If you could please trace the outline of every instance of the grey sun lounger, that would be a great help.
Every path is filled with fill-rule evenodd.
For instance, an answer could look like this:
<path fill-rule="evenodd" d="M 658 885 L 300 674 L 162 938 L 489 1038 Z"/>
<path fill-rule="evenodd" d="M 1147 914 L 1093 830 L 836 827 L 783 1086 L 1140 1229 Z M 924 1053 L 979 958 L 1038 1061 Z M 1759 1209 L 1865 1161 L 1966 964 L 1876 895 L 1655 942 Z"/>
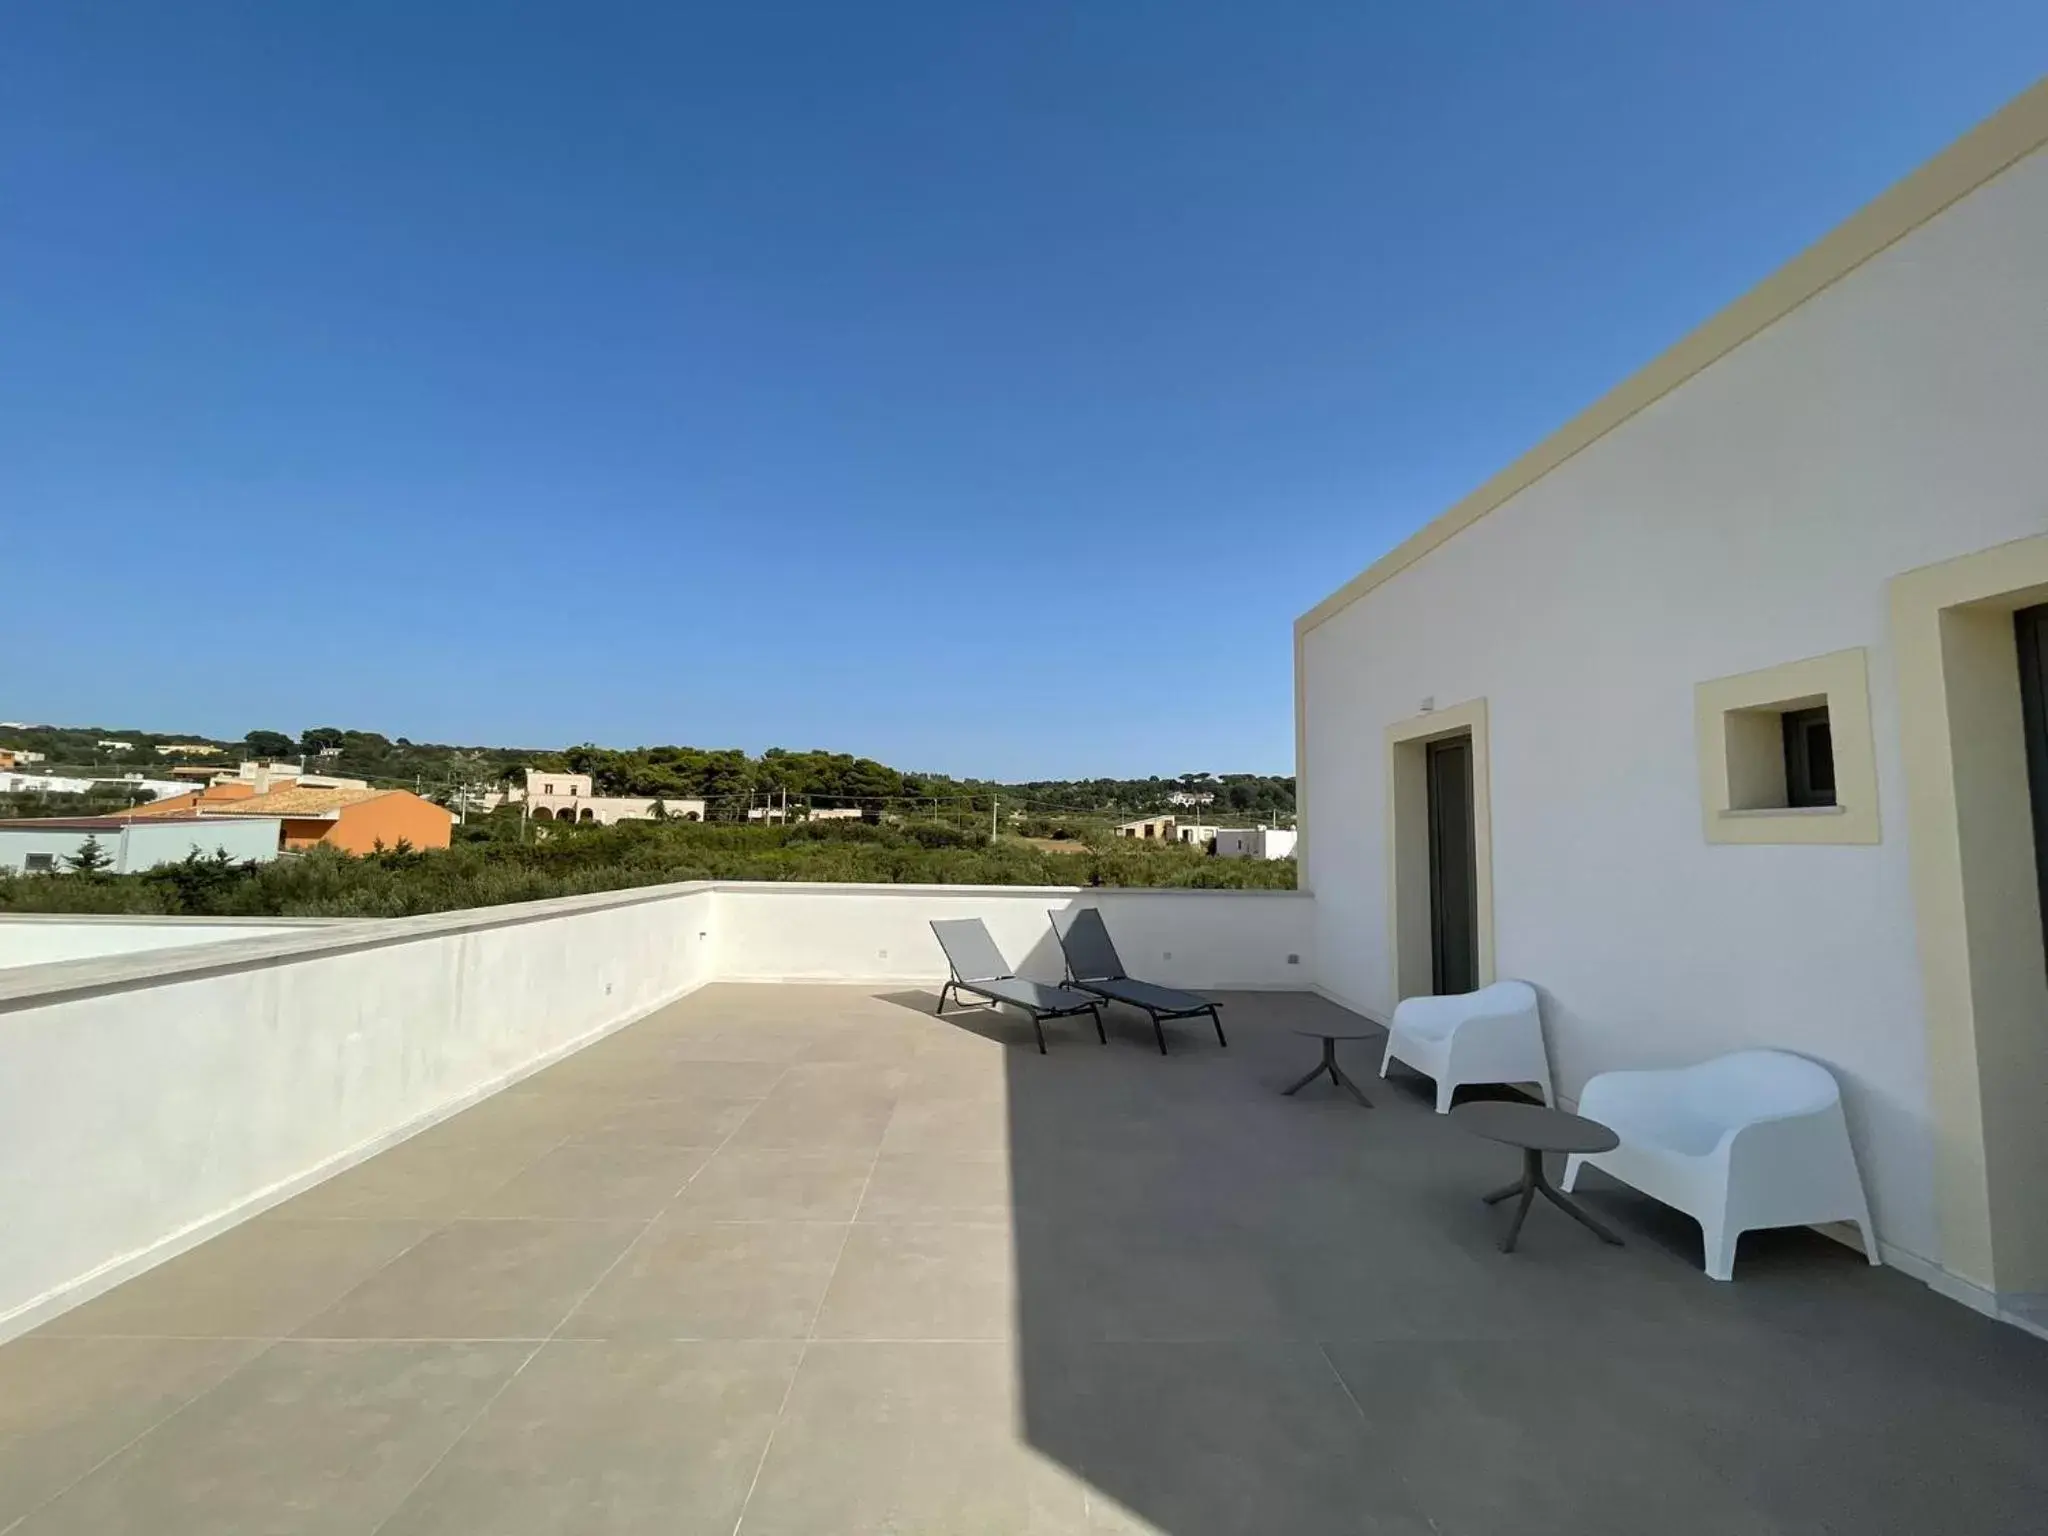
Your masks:
<path fill-rule="evenodd" d="M 1216 1003 L 1197 994 L 1137 980 L 1127 975 L 1098 908 L 1085 907 L 1064 913 L 1048 913 L 1064 955 L 1072 987 L 1142 1009 L 1151 1017 L 1161 1055 L 1168 1052 L 1161 1021 L 1206 1016 L 1212 1020 L 1220 1045 L 1227 1046 Z"/>
<path fill-rule="evenodd" d="M 931 927 L 946 956 L 952 976 L 941 990 L 937 1011 L 943 1013 L 948 993 L 976 996 L 1023 1010 L 1031 1017 L 1041 1055 L 1047 1048 L 1042 1026 L 1043 1020 L 1087 1013 L 1093 1015 L 1101 1042 L 1108 1043 L 1097 997 L 1085 992 L 1016 977 L 979 918 L 931 921 Z"/>

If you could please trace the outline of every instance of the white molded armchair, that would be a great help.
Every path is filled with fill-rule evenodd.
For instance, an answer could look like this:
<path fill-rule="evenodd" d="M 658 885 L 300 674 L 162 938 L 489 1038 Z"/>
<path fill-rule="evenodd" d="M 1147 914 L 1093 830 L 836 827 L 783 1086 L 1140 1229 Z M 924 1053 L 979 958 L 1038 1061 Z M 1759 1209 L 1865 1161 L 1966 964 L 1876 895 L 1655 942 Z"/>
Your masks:
<path fill-rule="evenodd" d="M 1447 1113 L 1458 1085 L 1537 1083 L 1547 1104 L 1554 1102 L 1535 989 L 1528 982 L 1501 981 L 1468 994 L 1411 997 L 1400 1002 L 1395 1010 L 1379 1075 L 1384 1079 L 1392 1062 L 1399 1060 L 1436 1080 L 1438 1113 Z"/>
<path fill-rule="evenodd" d="M 1848 1220 L 1858 1225 L 1871 1264 L 1880 1262 L 1865 1195 L 1850 1144 L 1837 1081 L 1827 1067 L 1802 1056 L 1775 1050 L 1746 1050 L 1681 1069 L 1607 1072 L 1590 1079 L 1579 1098 L 1578 1111 L 1616 1131 L 1621 1144 L 1612 1152 L 1571 1156 L 1561 1186 L 1571 1191 L 1582 1167 L 1590 1165 L 1698 1220 L 1703 1230 L 1706 1273 L 1716 1280 L 1729 1280 L 1739 1235 L 1748 1230 Z"/>

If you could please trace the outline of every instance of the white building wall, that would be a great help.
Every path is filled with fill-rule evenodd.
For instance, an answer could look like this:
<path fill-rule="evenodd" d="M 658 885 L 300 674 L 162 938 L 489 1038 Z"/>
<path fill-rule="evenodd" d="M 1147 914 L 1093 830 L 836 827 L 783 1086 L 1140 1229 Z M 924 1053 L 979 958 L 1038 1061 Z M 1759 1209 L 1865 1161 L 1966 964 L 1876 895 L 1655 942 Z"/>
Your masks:
<path fill-rule="evenodd" d="M 19 873 L 26 869 L 30 855 L 47 855 L 56 861 L 55 872 L 67 870 L 64 860 L 74 857 L 89 838 L 96 838 L 110 861 L 110 873 L 134 873 L 182 859 L 195 849 L 207 856 L 224 849 L 235 861 L 270 861 L 279 855 L 280 821 L 276 818 L 218 818 L 200 826 L 191 822 L 135 822 L 122 827 L 89 830 L 37 825 L 32 821 L 0 826 L 0 872 Z"/>
<path fill-rule="evenodd" d="M 145 779 L 138 775 L 94 778 L 5 771 L 0 773 L 0 792 L 13 793 L 37 792 L 59 794 L 84 794 L 102 786 L 131 791 L 146 791 L 152 801 L 188 792 L 191 786 L 174 780 Z"/>
<path fill-rule="evenodd" d="M 1283 859 L 1294 853 L 1298 834 L 1292 829 L 1258 827 L 1254 828 L 1223 828 L 1216 831 L 1216 852 L 1219 857 L 1232 858 Z"/>
<path fill-rule="evenodd" d="M 1818 1057 L 1839 1072 L 1883 1241 L 1909 1257 L 1937 1258 L 1922 1016 L 1886 583 L 1896 573 L 2048 529 L 2048 154 L 2036 154 L 1980 188 L 1307 635 L 1303 654 L 1308 883 L 1316 894 L 1320 980 L 1335 997 L 1376 1012 L 1392 1005 L 1387 947 L 1385 727 L 1420 710 L 1484 697 L 1489 710 L 1497 973 L 1540 985 L 1560 1090 L 1567 1098 L 1597 1069 L 1682 1063 L 1750 1044 L 1786 1047 Z M 1878 846 L 1708 846 L 1703 838 L 1693 719 L 1694 683 L 1854 646 L 1868 647 L 1883 840 Z"/>
<path fill-rule="evenodd" d="M 280 856 L 280 819 L 275 817 L 212 817 L 202 825 L 165 821 L 137 821 L 125 826 L 120 837 L 121 850 L 119 872 L 137 872 L 183 859 L 195 851 L 206 857 L 224 851 L 234 862 L 269 862 Z"/>

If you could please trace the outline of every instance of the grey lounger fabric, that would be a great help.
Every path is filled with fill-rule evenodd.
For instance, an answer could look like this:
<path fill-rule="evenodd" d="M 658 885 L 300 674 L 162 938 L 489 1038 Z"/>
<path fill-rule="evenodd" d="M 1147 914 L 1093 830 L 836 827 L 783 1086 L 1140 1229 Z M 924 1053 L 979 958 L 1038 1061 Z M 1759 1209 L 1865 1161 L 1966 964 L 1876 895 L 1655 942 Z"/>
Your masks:
<path fill-rule="evenodd" d="M 1212 1019 L 1220 1044 L 1227 1046 L 1216 1003 L 1197 994 L 1129 978 L 1098 908 L 1084 907 L 1065 912 L 1048 912 L 1063 953 L 1073 987 L 1142 1009 L 1151 1017 L 1160 1051 L 1167 1053 L 1162 1021 L 1206 1015 Z"/>
<path fill-rule="evenodd" d="M 948 993 L 975 995 L 1018 1008 L 1030 1014 L 1041 1055 L 1047 1052 L 1042 1020 L 1086 1013 L 1093 1015 L 1101 1042 L 1107 1043 L 1097 997 L 1086 992 L 1015 977 L 980 919 L 933 920 L 930 924 L 948 960 L 951 977 L 941 990 L 937 1011 L 943 1013 Z"/>

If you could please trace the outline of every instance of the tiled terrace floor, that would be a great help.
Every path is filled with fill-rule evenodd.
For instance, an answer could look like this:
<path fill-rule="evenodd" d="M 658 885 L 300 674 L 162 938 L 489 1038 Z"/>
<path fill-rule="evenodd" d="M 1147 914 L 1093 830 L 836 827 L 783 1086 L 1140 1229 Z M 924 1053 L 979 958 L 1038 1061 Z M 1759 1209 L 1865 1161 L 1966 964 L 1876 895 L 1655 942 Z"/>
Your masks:
<path fill-rule="evenodd" d="M 1748 1238 L 1732 1287 L 1698 1273 L 1696 1228 L 1610 1185 L 1591 1197 L 1631 1239 L 1616 1251 L 1540 1207 L 1512 1258 L 1477 1195 L 1511 1176 L 1513 1158 L 1430 1114 L 1414 1082 L 1382 1085 L 1372 1114 L 1318 1086 L 1289 1101 L 1275 1093 L 1315 1055 L 1287 1026 L 1336 1011 L 1302 997 L 1232 998 L 1228 1052 L 1191 1024 L 1162 1061 L 1139 1022 L 1123 1019 L 1106 1049 L 1069 1020 L 1041 1059 L 1020 1022 L 929 1017 L 930 997 L 827 988 L 714 987 L 0 1350 L 0 1531 L 48 1533 L 732 1533 L 1412 1533 L 1989 1533 L 2048 1529 L 2048 1350 L 1805 1232 Z"/>

